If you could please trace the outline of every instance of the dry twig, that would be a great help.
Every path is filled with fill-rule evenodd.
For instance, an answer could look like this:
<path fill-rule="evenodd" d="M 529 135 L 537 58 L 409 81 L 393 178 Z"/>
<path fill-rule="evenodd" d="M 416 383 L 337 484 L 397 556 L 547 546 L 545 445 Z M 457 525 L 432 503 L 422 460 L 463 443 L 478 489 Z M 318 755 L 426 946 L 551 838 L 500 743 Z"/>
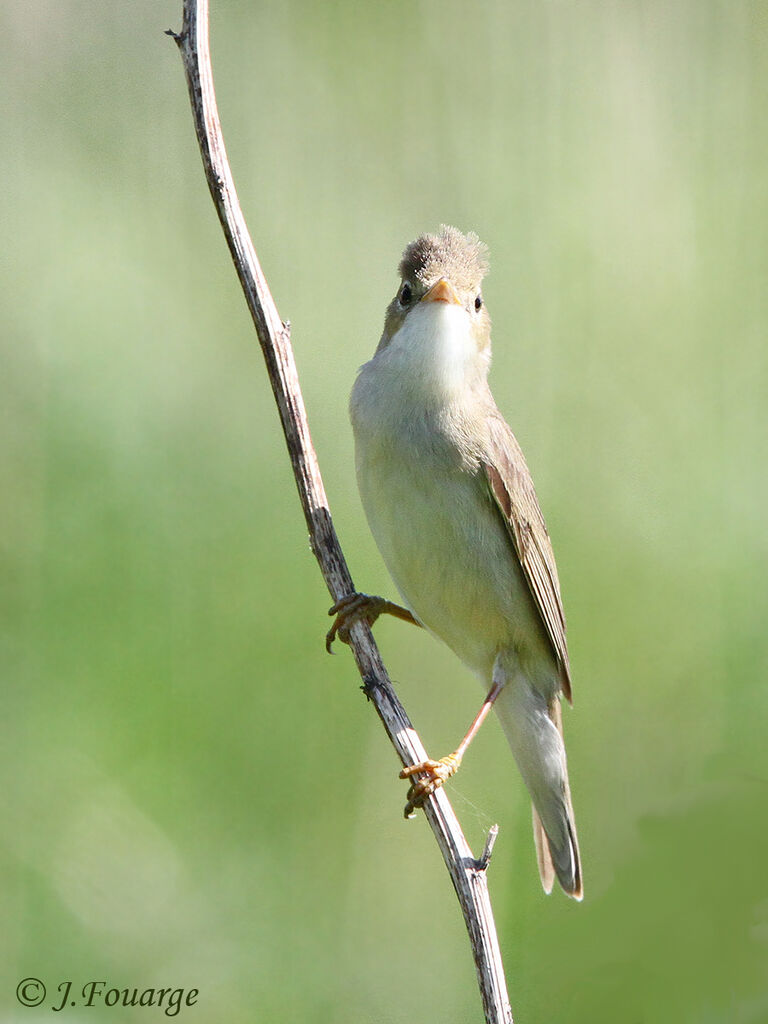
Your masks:
<path fill-rule="evenodd" d="M 182 33 L 168 32 L 176 40 L 183 60 L 197 135 L 209 187 L 259 338 L 282 423 L 313 550 L 334 603 L 354 591 L 353 582 L 336 535 L 309 430 L 290 340 L 289 324 L 281 320 L 258 261 L 240 206 L 228 163 L 216 106 L 208 42 L 208 0 L 184 0 Z M 513 1024 L 485 874 L 496 832 L 492 829 L 481 861 L 475 859 L 444 791 L 440 789 L 427 800 L 424 810 L 441 851 L 460 902 L 471 941 L 487 1024 Z M 370 630 L 364 622 L 353 624 L 349 640 L 366 694 L 373 703 L 404 767 L 421 762 L 428 756 L 393 689 Z"/>

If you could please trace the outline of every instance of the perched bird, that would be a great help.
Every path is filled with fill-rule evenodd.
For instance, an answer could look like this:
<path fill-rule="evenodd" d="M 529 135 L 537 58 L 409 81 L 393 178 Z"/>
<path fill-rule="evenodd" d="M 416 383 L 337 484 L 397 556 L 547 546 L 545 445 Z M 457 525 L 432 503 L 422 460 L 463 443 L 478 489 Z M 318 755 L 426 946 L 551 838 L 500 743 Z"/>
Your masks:
<path fill-rule="evenodd" d="M 456 771 L 465 751 L 492 705 L 495 709 L 532 799 L 538 865 L 544 890 L 551 892 L 555 874 L 565 892 L 579 900 L 583 895 L 581 867 L 562 736 L 560 697 L 572 698 L 565 623 L 553 550 L 522 451 L 495 403 L 487 381 L 491 355 L 490 322 L 480 287 L 487 270 L 486 249 L 476 236 L 444 225 L 436 235 L 423 235 L 406 247 L 399 267 L 400 285 L 386 312 L 384 331 L 373 358 L 360 369 L 350 400 L 359 490 L 372 533 L 406 607 L 363 594 L 351 594 L 330 611 L 337 616 L 327 639 L 347 638 L 350 623 L 361 616 L 372 623 L 383 611 L 417 623 L 442 640 L 480 679 L 489 693 L 467 735 L 453 754 L 403 770 L 402 776 L 411 778 L 406 815 Z"/>

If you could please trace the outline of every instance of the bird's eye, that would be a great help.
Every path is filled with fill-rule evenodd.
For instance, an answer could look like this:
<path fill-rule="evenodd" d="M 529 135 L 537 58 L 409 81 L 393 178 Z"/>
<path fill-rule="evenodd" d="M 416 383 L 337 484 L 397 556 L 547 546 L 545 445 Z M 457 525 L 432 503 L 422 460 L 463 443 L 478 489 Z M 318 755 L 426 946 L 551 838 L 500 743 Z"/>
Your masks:
<path fill-rule="evenodd" d="M 475 299 L 474 305 L 477 312 L 482 308 L 483 302 L 482 298 L 480 294 L 478 294 Z"/>
<path fill-rule="evenodd" d="M 399 301 L 402 306 L 406 306 L 411 302 L 412 296 L 412 290 L 409 284 L 407 282 L 402 285 L 399 297 Z"/>

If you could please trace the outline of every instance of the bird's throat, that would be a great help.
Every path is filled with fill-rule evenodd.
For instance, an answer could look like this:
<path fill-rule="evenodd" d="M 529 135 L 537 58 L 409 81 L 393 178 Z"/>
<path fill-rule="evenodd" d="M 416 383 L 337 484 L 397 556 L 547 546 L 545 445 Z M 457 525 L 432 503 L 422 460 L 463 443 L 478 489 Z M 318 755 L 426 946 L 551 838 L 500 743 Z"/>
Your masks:
<path fill-rule="evenodd" d="M 424 401 L 452 401 L 487 375 L 488 364 L 487 357 L 479 350 L 474 330 L 467 311 L 462 307 L 441 302 L 421 303 L 411 311 L 382 354 L 401 378 L 407 388 L 418 394 Z"/>

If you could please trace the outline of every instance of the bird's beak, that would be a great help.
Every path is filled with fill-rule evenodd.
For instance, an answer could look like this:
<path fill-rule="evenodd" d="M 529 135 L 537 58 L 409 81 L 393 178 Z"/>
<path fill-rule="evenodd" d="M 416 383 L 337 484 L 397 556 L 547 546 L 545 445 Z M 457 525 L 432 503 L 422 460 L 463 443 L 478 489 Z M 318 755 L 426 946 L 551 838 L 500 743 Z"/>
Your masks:
<path fill-rule="evenodd" d="M 441 278 L 426 292 L 421 301 L 424 302 L 444 302 L 444 303 L 461 305 L 461 301 L 458 296 L 452 284 L 446 278 Z"/>

